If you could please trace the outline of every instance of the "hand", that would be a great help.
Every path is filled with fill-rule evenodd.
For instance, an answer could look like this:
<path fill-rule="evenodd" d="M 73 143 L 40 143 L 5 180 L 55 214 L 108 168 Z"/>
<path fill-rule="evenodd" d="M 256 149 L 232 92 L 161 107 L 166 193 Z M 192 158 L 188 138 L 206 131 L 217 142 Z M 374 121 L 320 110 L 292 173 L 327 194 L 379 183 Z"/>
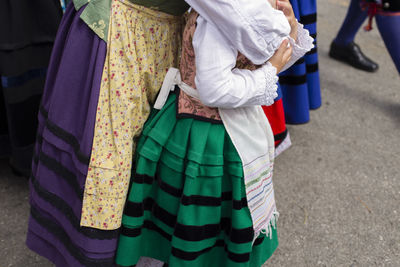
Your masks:
<path fill-rule="evenodd" d="M 298 27 L 297 21 L 295 17 L 294 12 L 292 6 L 289 1 L 290 0 L 277 0 L 277 9 L 282 11 L 288 20 L 289 24 L 290 24 L 291 28 L 290 36 L 296 41 L 297 41 L 297 25 Z"/>
<path fill-rule="evenodd" d="M 277 8 L 277 0 L 268 0 L 272 7 L 275 9 Z"/>
<path fill-rule="evenodd" d="M 286 38 L 281 44 L 279 48 L 275 51 L 274 55 L 269 59 L 270 64 L 276 68 L 278 74 L 289 61 L 291 57 L 292 53 L 292 47 L 288 46 L 289 42 Z"/>

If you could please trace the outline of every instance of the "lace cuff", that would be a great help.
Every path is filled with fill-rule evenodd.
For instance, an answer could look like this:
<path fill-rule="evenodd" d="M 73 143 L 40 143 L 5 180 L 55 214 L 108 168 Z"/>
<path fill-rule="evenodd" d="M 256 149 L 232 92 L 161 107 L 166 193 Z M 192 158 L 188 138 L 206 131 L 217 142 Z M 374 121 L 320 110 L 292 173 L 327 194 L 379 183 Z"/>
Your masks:
<path fill-rule="evenodd" d="M 278 79 L 277 72 L 276 68 L 270 63 L 268 62 L 265 64 L 259 69 L 256 71 L 260 71 L 262 74 L 264 79 L 263 82 L 260 82 L 259 86 L 263 88 L 259 88 L 261 89 L 259 90 L 263 92 L 263 94 L 257 97 L 256 100 L 257 104 L 261 105 L 265 105 L 268 106 L 273 104 L 274 103 L 274 99 L 278 96 L 277 91 L 278 86 L 277 85 Z"/>
<path fill-rule="evenodd" d="M 291 58 L 281 71 L 282 72 L 286 70 L 290 67 L 298 60 L 314 47 L 313 41 L 315 40 L 310 36 L 308 29 L 304 29 L 304 28 L 303 24 L 299 23 L 298 24 L 297 37 L 297 41 L 290 37 L 289 38 L 290 45 L 293 47 L 293 50 Z"/>

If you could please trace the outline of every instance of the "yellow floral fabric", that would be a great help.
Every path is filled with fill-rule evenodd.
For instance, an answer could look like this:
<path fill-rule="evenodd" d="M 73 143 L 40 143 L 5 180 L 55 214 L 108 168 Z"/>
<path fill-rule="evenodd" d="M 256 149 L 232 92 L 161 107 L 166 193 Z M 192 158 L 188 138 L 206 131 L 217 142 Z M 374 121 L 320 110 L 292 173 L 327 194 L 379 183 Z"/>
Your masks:
<path fill-rule="evenodd" d="M 97 111 L 92 152 L 86 181 L 82 211 L 81 225 L 94 228 L 110 230 L 120 228 L 122 215 L 130 180 L 132 160 L 137 139 L 150 112 L 150 106 L 154 102 L 168 68 L 177 66 L 181 41 L 182 19 L 178 17 L 133 4 L 126 0 L 113 0 L 111 8 L 107 54 L 103 71 Z"/>

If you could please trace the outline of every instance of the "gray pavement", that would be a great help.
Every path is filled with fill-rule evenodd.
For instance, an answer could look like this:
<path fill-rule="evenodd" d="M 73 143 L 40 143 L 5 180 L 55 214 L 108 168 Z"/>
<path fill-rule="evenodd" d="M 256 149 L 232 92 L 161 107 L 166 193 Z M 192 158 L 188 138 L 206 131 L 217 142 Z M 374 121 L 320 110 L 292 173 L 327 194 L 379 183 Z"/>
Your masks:
<path fill-rule="evenodd" d="M 303 125 L 289 126 L 293 144 L 289 151 L 285 152 L 277 159 L 274 180 L 278 207 L 280 214 L 278 225 L 280 244 L 279 248 L 265 266 L 352 266 L 400 266 L 400 84 L 400 78 L 386 50 L 377 30 L 370 33 L 361 32 L 357 37 L 357 41 L 366 53 L 380 64 L 380 70 L 374 74 L 365 73 L 329 59 L 327 55 L 330 42 L 338 30 L 346 11 L 349 0 L 318 0 L 318 47 L 319 51 L 323 106 L 318 110 L 311 112 L 311 122 Z M 52 266 L 48 261 L 29 251 L 24 244 L 29 209 L 28 202 L 28 189 L 26 180 L 12 175 L 5 161 L 0 162 L 0 267 L 15 266 Z"/>

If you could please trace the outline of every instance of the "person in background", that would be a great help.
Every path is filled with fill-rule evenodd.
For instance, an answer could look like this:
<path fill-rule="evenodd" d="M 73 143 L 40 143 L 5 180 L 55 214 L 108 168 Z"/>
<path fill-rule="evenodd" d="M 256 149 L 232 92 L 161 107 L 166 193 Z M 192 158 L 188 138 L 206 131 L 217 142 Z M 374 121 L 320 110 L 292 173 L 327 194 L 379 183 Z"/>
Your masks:
<path fill-rule="evenodd" d="M 0 158 L 8 158 L 11 166 L 15 174 L 29 177 L 31 170 L 32 153 L 36 134 L 38 109 L 44 86 L 48 63 L 58 27 L 62 16 L 62 10 L 59 2 L 51 0 L 34 1 L 24 0 L 5 0 L 0 2 Z"/>
<path fill-rule="evenodd" d="M 317 39 L 317 0 L 289 0 L 292 6 L 297 20 L 309 31 L 314 40 L 314 48 L 303 57 L 296 62 L 293 66 L 279 75 L 279 83 L 277 104 L 281 96 L 284 109 L 286 123 L 291 124 L 298 124 L 307 123 L 310 119 L 310 110 L 318 109 L 321 105 L 321 95 L 318 60 Z M 279 135 L 282 137 L 285 135 Z"/>
<path fill-rule="evenodd" d="M 363 28 L 369 32 L 372 28 L 372 20 L 375 16 L 378 28 L 382 38 L 386 46 L 399 73 L 400 73 L 400 2 L 396 0 L 370 0 L 366 1 L 358 0 L 351 0 L 351 2 L 345 19 L 336 37 L 332 42 L 329 53 L 330 57 L 350 65 L 358 69 L 370 72 L 374 72 L 378 70 L 378 64 L 371 60 L 363 53 L 358 45 L 354 41 L 356 35 L 362 25 L 369 16 L 368 24 Z"/>

